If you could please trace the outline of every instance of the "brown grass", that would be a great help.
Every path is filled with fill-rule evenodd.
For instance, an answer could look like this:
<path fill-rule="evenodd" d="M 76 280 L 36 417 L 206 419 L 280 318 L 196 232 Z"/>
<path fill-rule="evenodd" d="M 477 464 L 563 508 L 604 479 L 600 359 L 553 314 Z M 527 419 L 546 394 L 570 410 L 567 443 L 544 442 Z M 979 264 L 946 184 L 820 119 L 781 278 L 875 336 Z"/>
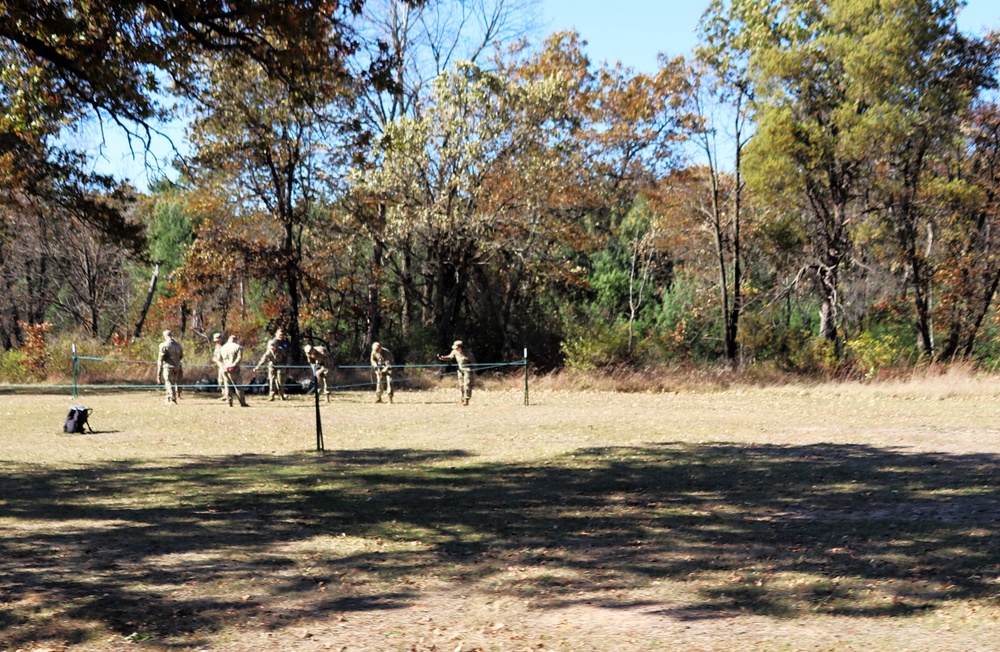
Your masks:
<path fill-rule="evenodd" d="M 514 379 L 477 391 L 468 409 L 457 405 L 457 390 L 400 391 L 395 405 L 372 405 L 367 393 L 341 393 L 321 408 L 327 454 L 316 454 L 312 403 L 306 397 L 232 410 L 204 396 L 188 395 L 173 409 L 149 392 L 85 397 L 78 401 L 95 408 L 93 435 L 57 435 L 68 397 L 3 396 L 8 428 L 0 434 L 0 646 L 10 649 L 435 650 L 996 650 L 1000 612 L 1000 383 L 994 378 L 943 374 L 879 384 L 845 383 L 761 387 L 734 384 L 725 390 L 633 393 L 556 390 L 534 381 L 528 408 Z"/>

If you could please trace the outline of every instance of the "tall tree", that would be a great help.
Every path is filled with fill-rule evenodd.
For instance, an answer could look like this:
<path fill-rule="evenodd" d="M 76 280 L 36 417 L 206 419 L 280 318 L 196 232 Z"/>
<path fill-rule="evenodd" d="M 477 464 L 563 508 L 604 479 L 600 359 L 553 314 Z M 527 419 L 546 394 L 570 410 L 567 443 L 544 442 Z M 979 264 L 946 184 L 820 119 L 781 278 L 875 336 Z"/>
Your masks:
<path fill-rule="evenodd" d="M 347 62 L 360 54 L 362 44 L 353 31 L 354 20 L 363 7 L 364 0 L 264 0 L 248 3 L 219 0 L 135 0 L 107 3 L 72 0 L 57 3 L 46 0 L 13 0 L 0 3 L 0 87 L 11 100 L 0 108 L 0 162 L 12 169 L 9 179 L 31 176 L 38 163 L 72 167 L 73 173 L 61 175 L 76 186 L 77 194 L 87 194 L 85 157 L 64 147 L 56 137 L 64 124 L 76 125 L 82 120 L 112 121 L 122 126 L 144 146 L 149 144 L 154 125 L 169 113 L 160 98 L 169 97 L 173 88 L 190 85 L 191 66 L 203 54 L 218 60 L 242 59 L 255 62 L 269 78 L 283 80 L 301 98 L 317 90 L 315 85 L 299 85 L 299 81 L 321 74 L 337 86 L 349 82 L 377 85 L 387 84 L 386 61 L 377 48 L 360 56 L 369 64 L 357 71 Z M 104 225 L 112 234 L 126 227 L 122 219 Z M 35 155 L 30 158 L 17 155 L 25 143 Z M 33 192 L 28 185 L 21 192 Z"/>
<path fill-rule="evenodd" d="M 316 76 L 314 87 L 299 79 L 295 88 L 267 77 L 266 70 L 253 60 L 235 64 L 204 59 L 200 66 L 205 79 L 195 97 L 195 118 L 189 130 L 195 151 L 190 176 L 226 188 L 240 216 L 255 216 L 260 223 L 246 235 L 258 239 L 253 267 L 260 278 L 281 279 L 281 321 L 296 352 L 299 348 L 305 267 L 304 237 L 311 224 L 315 225 L 318 205 L 330 197 L 341 174 L 337 170 L 348 160 L 349 142 L 343 138 L 350 132 L 351 87 L 336 87 L 323 75 Z M 296 88 L 309 88 L 304 99 Z"/>
<path fill-rule="evenodd" d="M 941 254 L 937 257 L 938 263 L 935 279 L 938 285 L 939 309 L 945 336 L 940 351 L 940 357 L 948 360 L 971 356 L 1000 284 L 1000 108 L 994 102 L 982 102 L 967 114 L 963 131 L 966 137 L 956 140 L 951 157 L 939 160 L 938 165 L 947 165 L 933 184 L 927 201 L 937 218 Z"/>
<path fill-rule="evenodd" d="M 449 71 L 459 61 L 488 66 L 491 56 L 512 41 L 525 37 L 533 29 L 536 0 L 437 0 L 417 5 L 397 0 L 370 0 L 366 6 L 360 30 L 365 38 L 385 45 L 391 62 L 390 73 L 392 83 L 385 88 L 368 87 L 364 93 L 363 123 L 376 139 L 384 137 L 390 124 L 397 119 L 416 118 L 433 102 L 432 80 Z M 395 260 L 388 260 L 386 254 L 386 205 L 383 199 L 355 193 L 351 211 L 363 230 L 371 239 L 371 264 L 367 272 L 368 299 L 365 338 L 358 353 L 363 357 L 373 341 L 379 339 L 383 320 L 382 286 L 394 269 L 401 307 L 401 331 L 406 336 L 414 322 L 419 293 L 414 284 L 414 267 L 421 265 L 413 242 L 407 238 L 393 241 Z M 379 161 L 369 161 L 370 166 L 378 166 Z"/>
<path fill-rule="evenodd" d="M 753 99 L 753 82 L 749 70 L 749 55 L 738 41 L 748 38 L 747 25 L 737 6 L 727 5 L 720 0 L 713 0 L 699 24 L 700 42 L 693 67 L 690 100 L 693 112 L 698 118 L 691 139 L 704 161 L 704 174 L 696 176 L 705 180 L 708 197 L 697 209 L 713 237 L 719 280 L 719 291 L 726 359 L 733 368 L 738 364 L 739 322 L 744 302 L 744 153 L 753 132 L 750 109 Z M 722 159 L 731 153 L 731 162 Z"/>

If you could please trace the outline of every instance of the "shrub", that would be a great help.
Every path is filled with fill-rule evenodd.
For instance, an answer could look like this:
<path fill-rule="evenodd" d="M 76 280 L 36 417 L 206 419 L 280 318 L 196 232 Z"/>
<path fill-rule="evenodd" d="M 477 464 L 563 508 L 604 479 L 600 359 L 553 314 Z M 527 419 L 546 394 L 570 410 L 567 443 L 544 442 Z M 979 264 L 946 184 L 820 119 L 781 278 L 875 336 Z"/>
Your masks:
<path fill-rule="evenodd" d="M 4 383 L 17 384 L 26 383 L 33 380 L 29 365 L 27 363 L 27 357 L 25 353 L 18 349 L 13 349 L 4 352 L 0 352 L 0 382 Z"/>
<path fill-rule="evenodd" d="M 858 337 L 847 342 L 848 349 L 856 359 L 864 373 L 866 378 L 871 378 L 877 375 L 880 370 L 892 365 L 898 361 L 900 356 L 900 344 L 898 338 L 894 335 L 888 334 L 877 337 L 868 331 L 864 331 Z"/>
<path fill-rule="evenodd" d="M 572 327 L 560 348 L 565 357 L 566 367 L 577 370 L 592 370 L 606 366 L 623 364 L 631 360 L 631 356 L 628 349 L 628 328 L 627 323 L 596 320 L 589 325 Z"/>

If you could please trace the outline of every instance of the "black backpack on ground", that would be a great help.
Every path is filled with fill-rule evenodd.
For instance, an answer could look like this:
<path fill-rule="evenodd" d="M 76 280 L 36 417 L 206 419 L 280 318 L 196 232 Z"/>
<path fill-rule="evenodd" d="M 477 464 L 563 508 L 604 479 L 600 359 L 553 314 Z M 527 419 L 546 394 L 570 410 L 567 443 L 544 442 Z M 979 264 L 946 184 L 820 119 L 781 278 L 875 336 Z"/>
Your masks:
<path fill-rule="evenodd" d="M 64 433 L 85 433 L 84 426 L 92 433 L 94 432 L 88 421 L 90 415 L 92 414 L 93 410 L 82 406 L 71 406 L 64 425 Z"/>

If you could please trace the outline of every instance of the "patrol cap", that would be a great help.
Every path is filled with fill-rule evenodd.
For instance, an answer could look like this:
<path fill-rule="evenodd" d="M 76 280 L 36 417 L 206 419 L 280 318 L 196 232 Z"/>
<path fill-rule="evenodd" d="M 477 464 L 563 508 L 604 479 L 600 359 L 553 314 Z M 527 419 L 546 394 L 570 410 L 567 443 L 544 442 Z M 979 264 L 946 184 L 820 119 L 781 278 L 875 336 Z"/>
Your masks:
<path fill-rule="evenodd" d="M 381 348 L 381 347 L 380 343 L 376 341 L 372 343 L 372 349 L 377 349 Z"/>
<path fill-rule="evenodd" d="M 217 332 L 213 334 L 212 339 L 214 341 L 218 341 L 222 339 L 222 337 L 221 333 Z"/>
<path fill-rule="evenodd" d="M 311 345 L 307 344 L 305 346 L 304 344 L 303 350 L 307 353 L 309 353 L 312 349 L 313 348 Z"/>
<path fill-rule="evenodd" d="M 453 348 L 462 348 L 464 343 L 460 340 L 456 340 L 453 344 Z"/>
<path fill-rule="evenodd" d="M 168 329 L 163 331 L 163 335 L 164 337 L 168 337 L 172 336 L 172 331 Z"/>
<path fill-rule="evenodd" d="M 284 332 L 282 328 L 278 328 L 275 332 L 275 336 L 278 337 L 283 336 L 284 334 Z"/>

